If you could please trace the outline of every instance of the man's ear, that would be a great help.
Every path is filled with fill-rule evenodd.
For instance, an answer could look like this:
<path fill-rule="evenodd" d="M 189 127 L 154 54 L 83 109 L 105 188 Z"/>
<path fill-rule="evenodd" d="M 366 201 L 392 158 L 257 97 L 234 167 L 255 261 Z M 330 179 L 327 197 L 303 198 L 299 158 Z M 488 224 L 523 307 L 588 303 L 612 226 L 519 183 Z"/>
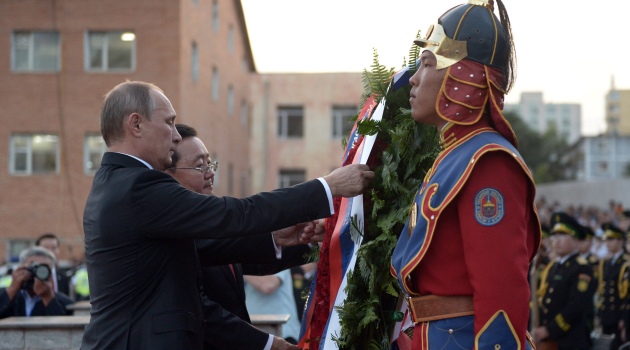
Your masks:
<path fill-rule="evenodd" d="M 140 114 L 136 113 L 132 113 L 127 119 L 125 125 L 128 131 L 135 137 L 140 137 L 141 135 L 140 125 L 143 121 L 143 117 Z"/>

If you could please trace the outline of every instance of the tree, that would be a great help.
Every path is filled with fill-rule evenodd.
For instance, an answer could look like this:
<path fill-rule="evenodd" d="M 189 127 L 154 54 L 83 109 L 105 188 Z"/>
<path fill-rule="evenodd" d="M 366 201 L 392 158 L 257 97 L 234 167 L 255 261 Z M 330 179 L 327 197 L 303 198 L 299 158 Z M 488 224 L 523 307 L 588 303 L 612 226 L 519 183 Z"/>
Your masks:
<path fill-rule="evenodd" d="M 571 152 L 571 148 L 563 138 L 559 136 L 553 123 L 543 135 L 533 130 L 523 122 L 520 116 L 514 112 L 504 112 L 506 119 L 510 122 L 519 142 L 518 150 L 529 167 L 536 183 L 541 183 L 575 179 L 575 169 L 577 162 L 577 155 L 573 152 Z"/>

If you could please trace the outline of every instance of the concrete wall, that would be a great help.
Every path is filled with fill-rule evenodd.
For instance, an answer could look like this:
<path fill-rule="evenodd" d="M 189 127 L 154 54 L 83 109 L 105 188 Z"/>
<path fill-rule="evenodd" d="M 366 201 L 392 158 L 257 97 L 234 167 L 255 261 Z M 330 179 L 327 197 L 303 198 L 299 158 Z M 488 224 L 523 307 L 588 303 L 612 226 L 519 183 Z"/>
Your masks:
<path fill-rule="evenodd" d="M 548 184 L 538 184 L 537 187 L 536 199 L 543 197 L 550 203 L 557 201 L 562 205 L 577 205 L 594 206 L 602 208 L 607 208 L 610 201 L 620 202 L 625 207 L 630 207 L 630 179 L 622 179 L 618 180 L 597 181 L 585 182 L 563 182 Z"/>

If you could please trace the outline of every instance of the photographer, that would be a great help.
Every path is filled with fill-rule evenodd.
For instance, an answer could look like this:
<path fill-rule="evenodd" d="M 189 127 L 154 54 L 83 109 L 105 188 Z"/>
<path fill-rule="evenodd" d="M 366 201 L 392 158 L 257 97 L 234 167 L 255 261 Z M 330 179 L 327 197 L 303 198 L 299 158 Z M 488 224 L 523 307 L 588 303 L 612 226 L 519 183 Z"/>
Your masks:
<path fill-rule="evenodd" d="M 33 247 L 23 250 L 20 254 L 20 266 L 12 274 L 12 282 L 9 287 L 0 289 L 0 319 L 12 316 L 49 316 L 72 315 L 71 311 L 66 309 L 67 305 L 73 303 L 73 300 L 63 293 L 55 293 L 51 270 L 55 263 L 55 256 L 49 251 L 40 247 Z"/>

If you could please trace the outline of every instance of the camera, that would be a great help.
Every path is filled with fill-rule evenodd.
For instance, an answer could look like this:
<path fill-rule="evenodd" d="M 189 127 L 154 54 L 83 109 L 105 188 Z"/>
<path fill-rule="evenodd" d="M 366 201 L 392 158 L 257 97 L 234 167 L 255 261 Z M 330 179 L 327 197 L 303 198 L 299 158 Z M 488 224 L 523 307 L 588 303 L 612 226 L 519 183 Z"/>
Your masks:
<path fill-rule="evenodd" d="M 34 264 L 26 268 L 30 274 L 31 278 L 23 283 L 22 289 L 27 290 L 33 290 L 34 278 L 36 278 L 42 281 L 46 281 L 50 278 L 51 270 L 49 266 L 45 264 Z"/>

